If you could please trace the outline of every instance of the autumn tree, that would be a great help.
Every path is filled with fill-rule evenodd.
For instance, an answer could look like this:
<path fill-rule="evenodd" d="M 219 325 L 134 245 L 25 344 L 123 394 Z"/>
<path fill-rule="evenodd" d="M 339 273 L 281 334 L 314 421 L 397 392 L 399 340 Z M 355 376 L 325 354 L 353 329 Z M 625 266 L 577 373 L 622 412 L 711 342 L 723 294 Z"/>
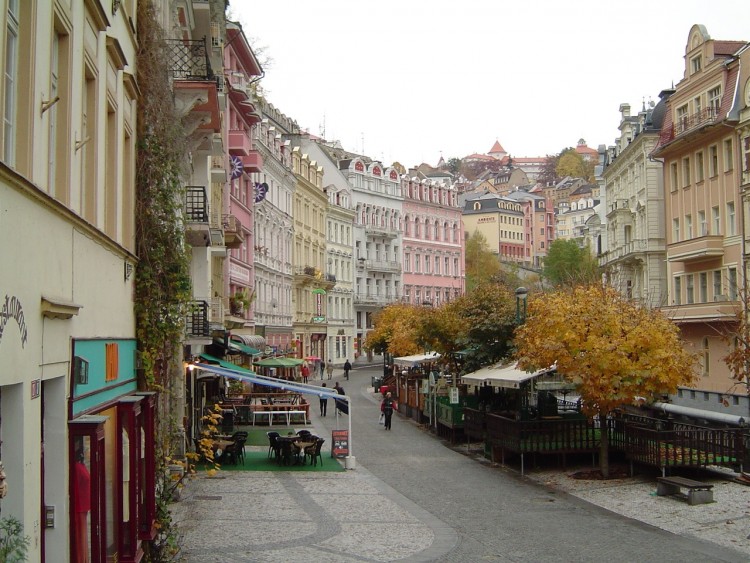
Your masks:
<path fill-rule="evenodd" d="M 419 340 L 419 328 L 423 322 L 425 308 L 411 304 L 395 303 L 388 306 L 376 314 L 374 320 L 374 329 L 368 333 L 364 345 L 365 350 L 370 350 L 380 354 L 387 352 L 395 356 L 403 356 L 415 354 L 424 351 L 424 343 Z"/>
<path fill-rule="evenodd" d="M 557 176 L 561 178 L 567 176 L 577 178 L 582 178 L 591 181 L 595 181 L 595 168 L 596 162 L 586 159 L 572 148 L 567 148 L 561 152 L 557 160 L 556 172 Z"/>
<path fill-rule="evenodd" d="M 727 328 L 720 332 L 729 351 L 722 359 L 729 369 L 734 386 L 744 386 L 746 393 L 750 394 L 750 322 L 747 314 L 750 303 L 747 292 L 739 289 L 738 303 L 735 309 L 735 321 L 726 324 Z"/>
<path fill-rule="evenodd" d="M 582 248 L 575 240 L 557 239 L 550 244 L 547 256 L 544 261 L 543 277 L 553 285 L 558 286 L 566 285 L 571 286 L 597 282 L 601 275 L 601 271 L 597 261 L 588 246 Z"/>
<path fill-rule="evenodd" d="M 472 234 L 469 234 L 466 239 L 465 256 L 466 291 L 470 291 L 475 287 L 491 280 L 500 272 L 500 263 L 497 255 L 492 252 L 489 248 L 485 237 L 480 231 L 476 231 Z"/>
<path fill-rule="evenodd" d="M 561 180 L 557 174 L 557 166 L 559 155 L 547 155 L 538 175 L 537 181 L 544 186 L 555 184 Z"/>
<path fill-rule="evenodd" d="M 529 371 L 556 365 L 558 372 L 575 385 L 581 397 L 583 412 L 590 417 L 598 417 L 601 427 L 600 450 L 600 471 L 605 478 L 609 476 L 608 450 L 609 442 L 607 419 L 614 409 L 636 402 L 637 398 L 653 399 L 664 394 L 675 393 L 679 385 L 688 385 L 692 383 L 695 357 L 686 351 L 680 339 L 678 327 L 657 310 L 639 306 L 625 298 L 612 287 L 589 285 L 537 295 L 529 301 L 526 321 L 516 332 L 517 357 L 520 368 Z"/>
<path fill-rule="evenodd" d="M 462 160 L 456 157 L 453 157 L 448 159 L 446 166 L 449 172 L 451 172 L 455 177 L 459 174 L 461 168 Z"/>

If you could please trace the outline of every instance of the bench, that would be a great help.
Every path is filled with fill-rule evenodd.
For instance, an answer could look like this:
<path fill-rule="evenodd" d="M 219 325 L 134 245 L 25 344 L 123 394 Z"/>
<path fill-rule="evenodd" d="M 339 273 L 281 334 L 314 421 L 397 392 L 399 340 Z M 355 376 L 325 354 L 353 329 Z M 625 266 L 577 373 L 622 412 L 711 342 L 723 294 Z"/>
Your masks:
<path fill-rule="evenodd" d="M 292 415 L 302 415 L 305 425 L 307 424 L 306 417 L 306 411 L 302 410 L 251 410 L 252 418 L 252 424 L 255 425 L 256 416 L 261 415 L 268 415 L 268 422 L 269 426 L 273 426 L 273 416 L 276 415 L 286 416 L 287 426 L 290 426 L 291 418 Z"/>
<path fill-rule="evenodd" d="M 677 476 L 672 477 L 658 477 L 657 490 L 656 492 L 657 496 L 665 496 L 669 495 L 678 496 L 686 499 L 689 506 L 708 503 L 713 503 L 713 498 L 712 485 L 686 478 Z M 682 489 L 687 489 L 687 494 L 680 493 Z"/>

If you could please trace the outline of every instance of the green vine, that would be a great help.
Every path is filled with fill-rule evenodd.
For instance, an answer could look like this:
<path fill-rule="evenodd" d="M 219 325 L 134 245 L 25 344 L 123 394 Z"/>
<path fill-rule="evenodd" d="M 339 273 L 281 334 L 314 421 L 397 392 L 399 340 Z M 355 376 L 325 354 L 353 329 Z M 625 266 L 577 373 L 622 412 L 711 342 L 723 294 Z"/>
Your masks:
<path fill-rule="evenodd" d="M 19 563 L 27 560 L 28 548 L 30 544 L 30 537 L 23 535 L 23 527 L 20 521 L 13 517 L 0 519 L 0 562 L 7 563 Z"/>
<path fill-rule="evenodd" d="M 136 244 L 139 261 L 136 269 L 135 290 L 136 333 L 144 367 L 139 376 L 140 389 L 158 391 L 155 455 L 157 462 L 157 539 L 146 546 L 146 561 L 172 561 L 178 550 L 178 537 L 167 506 L 174 496 L 173 454 L 183 436 L 177 432 L 178 426 L 171 408 L 176 384 L 183 376 L 181 345 L 185 329 L 185 317 L 191 292 L 189 248 L 186 244 L 182 209 L 185 191 L 182 179 L 187 160 L 186 136 L 172 98 L 169 68 L 170 52 L 159 24 L 160 19 L 151 0 L 138 3 L 138 30 L 139 48 L 137 56 L 138 82 L 141 94 L 138 105 L 138 144 L 136 162 Z M 188 471 L 179 476 L 180 484 Z"/>

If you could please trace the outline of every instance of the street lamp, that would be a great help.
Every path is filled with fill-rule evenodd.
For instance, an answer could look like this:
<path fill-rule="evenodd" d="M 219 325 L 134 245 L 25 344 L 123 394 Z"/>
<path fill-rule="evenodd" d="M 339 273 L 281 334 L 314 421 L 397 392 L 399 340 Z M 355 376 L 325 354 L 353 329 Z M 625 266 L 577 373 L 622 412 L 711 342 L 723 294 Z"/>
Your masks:
<path fill-rule="evenodd" d="M 519 287 L 515 290 L 516 300 L 516 324 L 518 325 L 522 324 L 525 320 L 526 316 L 526 305 L 528 290 L 524 287 Z"/>

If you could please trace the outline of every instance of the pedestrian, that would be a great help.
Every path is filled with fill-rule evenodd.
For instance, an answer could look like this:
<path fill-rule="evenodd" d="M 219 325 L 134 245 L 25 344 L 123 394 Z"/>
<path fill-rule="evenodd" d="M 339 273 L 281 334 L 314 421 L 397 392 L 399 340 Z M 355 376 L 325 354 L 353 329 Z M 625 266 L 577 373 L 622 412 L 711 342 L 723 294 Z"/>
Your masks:
<path fill-rule="evenodd" d="M 327 406 L 328 398 L 325 396 L 320 395 L 320 413 L 321 417 L 325 417 L 327 412 Z M 321 387 L 326 388 L 326 383 L 323 383 Z"/>
<path fill-rule="evenodd" d="M 303 383 L 307 384 L 309 379 L 310 371 L 308 366 L 307 363 L 303 363 L 301 370 L 302 377 L 303 379 Z"/>
<path fill-rule="evenodd" d="M 385 397 L 381 403 L 381 411 L 384 415 L 384 430 L 391 430 L 391 423 L 393 412 L 394 406 L 391 393 L 387 392 Z"/>
<path fill-rule="evenodd" d="M 352 366 L 348 359 L 346 359 L 346 360 L 343 367 L 345 378 L 347 381 L 349 378 L 349 373 L 352 368 Z"/>
<path fill-rule="evenodd" d="M 328 376 L 328 380 L 331 380 L 333 375 L 334 367 L 331 359 L 330 358 L 326 368 L 326 369 Z"/>
<path fill-rule="evenodd" d="M 345 414 L 348 414 L 348 405 L 345 401 L 336 399 L 336 406 L 337 410 Z M 337 382 L 334 383 L 334 388 L 339 395 L 345 395 L 345 392 L 342 386 Z"/>
<path fill-rule="evenodd" d="M 322 381 L 324 377 L 325 366 L 325 363 L 321 358 L 319 366 L 320 372 L 320 377 Z"/>

